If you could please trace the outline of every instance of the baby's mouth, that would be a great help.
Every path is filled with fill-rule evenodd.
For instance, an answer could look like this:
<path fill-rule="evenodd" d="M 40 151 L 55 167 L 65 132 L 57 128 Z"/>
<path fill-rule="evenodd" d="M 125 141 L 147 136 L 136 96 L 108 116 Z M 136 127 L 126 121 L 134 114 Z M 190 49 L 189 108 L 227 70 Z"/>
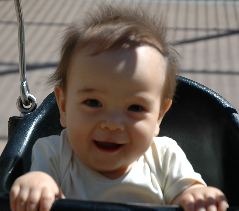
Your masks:
<path fill-rule="evenodd" d="M 121 148 L 124 144 L 120 144 L 109 142 L 103 142 L 94 140 L 94 142 L 97 147 L 98 148 L 105 151 L 109 151 L 111 152 L 116 151 Z"/>

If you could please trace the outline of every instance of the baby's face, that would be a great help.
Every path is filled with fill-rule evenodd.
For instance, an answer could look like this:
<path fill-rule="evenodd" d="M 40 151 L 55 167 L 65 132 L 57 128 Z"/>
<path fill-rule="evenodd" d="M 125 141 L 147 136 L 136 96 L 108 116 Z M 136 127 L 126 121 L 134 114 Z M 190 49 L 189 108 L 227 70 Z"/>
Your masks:
<path fill-rule="evenodd" d="M 148 46 L 143 46 L 133 49 L 123 49 L 105 52 L 95 56 L 89 56 L 79 53 L 74 56 L 68 75 L 66 92 L 63 92 L 60 88 L 56 88 L 56 94 L 61 115 L 61 124 L 66 127 L 70 143 L 74 151 L 85 165 L 93 169 L 110 178 L 117 178 L 126 172 L 134 161 L 138 159 L 148 148 L 151 145 L 153 137 L 158 133 L 160 123 L 164 113 L 170 105 L 171 100 L 165 101 L 161 107 L 161 96 L 163 85 L 165 79 L 166 61 L 156 49 Z"/>

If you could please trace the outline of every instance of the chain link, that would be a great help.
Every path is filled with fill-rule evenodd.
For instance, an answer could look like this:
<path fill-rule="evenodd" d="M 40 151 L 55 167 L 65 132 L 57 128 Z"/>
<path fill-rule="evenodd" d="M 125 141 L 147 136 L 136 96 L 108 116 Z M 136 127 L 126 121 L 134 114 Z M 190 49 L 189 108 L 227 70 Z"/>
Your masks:
<path fill-rule="evenodd" d="M 19 63 L 20 83 L 20 95 L 18 99 L 17 100 L 17 106 L 19 111 L 23 114 L 24 114 L 34 111 L 37 106 L 36 102 L 36 98 L 31 94 L 28 85 L 26 76 L 26 72 L 25 53 L 25 40 L 24 27 L 23 18 L 20 0 L 14 0 L 17 17 L 18 25 L 18 44 L 19 52 Z"/>

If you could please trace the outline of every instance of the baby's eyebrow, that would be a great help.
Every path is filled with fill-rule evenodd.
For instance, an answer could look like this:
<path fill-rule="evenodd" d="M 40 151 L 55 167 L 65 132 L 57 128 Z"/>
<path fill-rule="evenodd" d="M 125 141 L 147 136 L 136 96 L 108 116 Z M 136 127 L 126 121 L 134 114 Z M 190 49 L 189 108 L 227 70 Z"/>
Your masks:
<path fill-rule="evenodd" d="M 152 103 L 155 99 L 147 96 L 134 96 L 133 100 L 134 99 L 144 103 L 148 104 Z"/>
<path fill-rule="evenodd" d="M 81 89 L 80 89 L 76 92 L 94 92 L 96 90 L 92 88 L 83 88 Z"/>
<path fill-rule="evenodd" d="M 84 87 L 86 88 L 79 89 L 78 88 L 77 93 L 91 93 L 98 92 L 102 92 L 104 91 L 93 88 L 90 88 Z"/>

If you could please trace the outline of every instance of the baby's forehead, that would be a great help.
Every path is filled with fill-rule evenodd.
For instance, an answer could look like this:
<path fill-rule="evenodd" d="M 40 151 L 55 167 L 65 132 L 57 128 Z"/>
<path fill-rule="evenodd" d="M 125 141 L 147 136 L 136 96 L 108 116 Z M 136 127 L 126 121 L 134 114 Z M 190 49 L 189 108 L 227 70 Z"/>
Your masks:
<path fill-rule="evenodd" d="M 73 58 L 75 58 L 80 61 L 81 60 L 86 60 L 84 59 L 93 60 L 103 60 L 106 56 L 109 60 L 109 62 L 112 62 L 112 60 L 116 62 L 125 60 L 143 60 L 147 59 L 152 63 L 163 62 L 167 62 L 167 57 L 163 56 L 159 49 L 158 48 L 154 46 L 146 44 L 137 45 L 132 47 L 133 46 L 128 46 L 126 42 L 125 44 L 118 48 L 114 48 L 105 50 L 95 53 L 94 52 L 94 47 L 78 48 L 73 54 Z"/>
<path fill-rule="evenodd" d="M 165 78 L 167 65 L 167 60 L 158 50 L 151 46 L 147 45 L 143 45 L 132 48 L 127 48 L 113 49 L 100 53 L 96 55 L 91 55 L 87 52 L 83 50 L 79 51 L 75 55 L 72 61 L 71 68 L 81 72 L 81 74 L 95 74 L 96 79 L 98 74 L 110 74 L 112 72 L 116 75 L 123 73 L 129 77 L 136 76 L 137 74 L 141 74 L 149 77 L 153 76 L 152 80 L 159 76 Z M 72 71 L 70 70 L 68 74 L 71 74 Z M 107 73 L 107 69 L 110 71 Z"/>
<path fill-rule="evenodd" d="M 76 55 L 72 65 L 71 72 L 75 75 L 88 78 L 92 78 L 96 80 L 102 75 L 112 79 L 112 80 L 119 81 L 119 78 L 127 78 L 130 80 L 134 79 L 135 80 L 142 81 L 146 80 L 154 82 L 158 79 L 157 85 L 159 81 L 164 81 L 167 66 L 167 62 L 164 56 L 156 49 L 151 46 L 144 45 L 142 46 L 138 46 L 134 48 L 123 48 L 115 50 L 106 51 L 96 55 L 90 55 L 83 52 L 79 52 Z"/>

